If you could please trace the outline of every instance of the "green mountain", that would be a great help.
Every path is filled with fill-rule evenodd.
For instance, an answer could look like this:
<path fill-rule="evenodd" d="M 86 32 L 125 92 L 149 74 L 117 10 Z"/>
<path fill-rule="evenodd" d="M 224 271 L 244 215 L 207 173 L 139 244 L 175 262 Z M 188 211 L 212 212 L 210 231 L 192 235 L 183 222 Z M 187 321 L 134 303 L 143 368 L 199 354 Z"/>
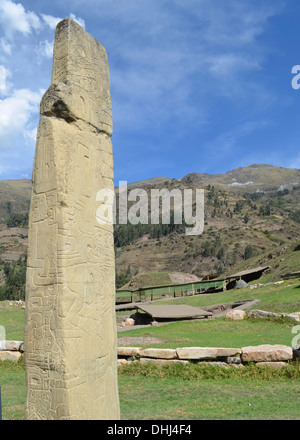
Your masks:
<path fill-rule="evenodd" d="M 115 238 L 116 266 L 118 274 L 127 274 L 119 278 L 127 281 L 139 274 L 159 272 L 192 274 L 198 277 L 202 277 L 208 274 L 218 274 L 231 272 L 236 265 L 246 263 L 255 258 L 259 261 L 260 256 L 272 253 L 274 249 L 292 246 L 300 237 L 300 170 L 285 168 L 262 164 L 254 164 L 247 167 L 238 168 L 223 174 L 214 175 L 195 173 L 188 174 L 181 179 L 171 179 L 167 177 L 158 177 L 129 184 L 128 191 L 134 188 L 145 189 L 149 197 L 152 189 L 173 189 L 200 188 L 205 190 L 205 225 L 203 234 L 196 236 L 186 236 L 184 227 L 174 227 L 163 225 L 123 225 L 115 227 Z M 19 214 L 28 211 L 31 189 L 31 181 L 27 180 L 0 182 L 0 250 L 0 258 L 14 259 L 26 249 L 26 228 L 7 229 L 6 222 L 12 214 Z M 118 188 L 116 190 L 118 200 Z"/>

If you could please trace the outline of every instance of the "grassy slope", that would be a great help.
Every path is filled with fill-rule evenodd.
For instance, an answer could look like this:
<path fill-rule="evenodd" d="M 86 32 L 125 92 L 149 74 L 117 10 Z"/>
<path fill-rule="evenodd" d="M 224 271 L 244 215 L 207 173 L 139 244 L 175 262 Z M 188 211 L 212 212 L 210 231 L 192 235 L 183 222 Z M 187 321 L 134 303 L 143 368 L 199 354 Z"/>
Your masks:
<path fill-rule="evenodd" d="M 122 289 L 148 286 L 163 285 L 171 284 L 172 282 L 171 280 L 168 272 L 150 272 L 146 273 L 142 273 L 138 274 L 134 277 L 133 281 L 126 284 L 122 287 Z"/>
<path fill-rule="evenodd" d="M 173 348 L 184 346 L 209 346 L 240 347 L 249 345 L 270 344 L 282 344 L 290 346 L 293 338 L 292 329 L 296 322 L 275 322 L 271 320 L 249 319 L 241 321 L 230 321 L 223 318 L 213 320 L 203 321 L 177 322 L 164 326 L 133 330 L 125 334 L 132 336 L 151 336 L 164 339 L 164 342 L 156 346 Z M 197 307 L 248 299 L 260 299 L 260 303 L 254 307 L 268 311 L 288 313 L 300 311 L 300 280 L 290 280 L 278 285 L 272 285 L 256 289 L 241 289 L 207 295 L 166 300 L 155 303 L 168 304 L 187 304 Z M 119 336 L 125 336 L 120 331 Z"/>
<path fill-rule="evenodd" d="M 244 288 L 246 289 L 234 289 L 223 292 L 211 294 L 180 298 L 172 300 L 165 300 L 155 303 L 158 304 L 187 304 L 197 307 L 208 306 L 213 304 L 226 303 L 234 301 L 253 299 L 259 299 L 260 303 L 254 308 L 257 308 L 276 313 L 290 313 L 300 311 L 300 282 L 297 278 L 293 280 L 287 280 L 278 285 L 274 284 L 254 289 Z"/>
<path fill-rule="evenodd" d="M 125 334 L 120 332 L 118 336 L 143 337 L 151 337 L 160 338 L 164 341 L 154 346 L 158 348 L 173 348 L 194 346 L 207 347 L 231 347 L 240 348 L 244 346 L 267 344 L 281 344 L 290 346 L 293 338 L 292 329 L 295 323 L 279 323 L 266 320 L 257 320 L 249 319 L 241 321 L 231 321 L 224 319 L 217 320 L 181 322 L 172 323 L 164 326 L 133 330 Z M 142 347 L 150 347 L 154 345 L 141 343 Z"/>
<path fill-rule="evenodd" d="M 0 220 L 6 219 L 9 214 L 8 205 L 9 202 L 10 206 L 11 212 L 15 213 L 22 212 L 27 212 L 29 208 L 29 204 L 31 195 L 31 191 L 32 185 L 31 180 L 21 179 L 23 180 L 14 180 L 0 181 Z"/>
<path fill-rule="evenodd" d="M 263 284 L 265 283 L 277 281 L 281 279 L 281 275 L 291 272 L 300 271 L 300 241 L 296 240 L 288 246 L 280 246 L 259 256 L 254 257 L 246 261 L 242 261 L 236 265 L 234 267 L 231 271 L 227 271 L 227 275 L 255 267 L 262 266 L 271 266 L 270 270 L 258 280 L 253 282 L 254 283 L 258 282 Z"/>
<path fill-rule="evenodd" d="M 2 301 L 4 302 L 0 302 L 0 325 L 5 326 L 6 336 L 6 340 L 16 340 L 23 341 L 24 332 L 25 316 L 25 311 L 20 307 L 14 306 L 10 306 L 7 301 Z"/>
<path fill-rule="evenodd" d="M 261 336 L 270 343 L 283 343 L 290 344 L 291 336 L 291 329 L 289 324 L 277 324 L 267 321 L 227 321 L 223 319 L 218 319 L 210 321 L 179 323 L 173 323 L 163 327 L 153 328 L 142 330 L 130 330 L 130 335 L 139 335 L 152 334 L 156 336 L 163 335 L 172 346 L 183 339 L 181 345 L 214 345 L 218 344 L 229 346 L 233 344 L 237 346 L 255 344 L 262 342 Z M 255 289 L 242 289 L 200 296 L 180 298 L 168 301 L 164 300 L 161 304 L 187 304 L 197 307 L 248 299 L 260 299 L 261 303 L 254 307 L 268 311 L 289 313 L 300 311 L 300 280 L 290 280 L 278 285 L 272 285 Z M 0 325 L 6 326 L 6 339 L 23 340 L 24 320 L 24 309 L 13 306 L 9 306 L 7 302 L 1 302 L 0 307 Z M 166 335 L 171 333 L 170 340 Z M 124 337 L 124 332 L 119 334 Z"/>

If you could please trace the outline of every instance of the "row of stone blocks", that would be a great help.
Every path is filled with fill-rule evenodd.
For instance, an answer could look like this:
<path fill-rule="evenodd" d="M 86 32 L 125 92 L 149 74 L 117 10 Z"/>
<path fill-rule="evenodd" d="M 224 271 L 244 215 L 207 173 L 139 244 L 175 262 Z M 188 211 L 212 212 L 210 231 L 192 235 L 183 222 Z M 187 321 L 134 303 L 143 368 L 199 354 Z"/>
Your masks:
<path fill-rule="evenodd" d="M 199 347 L 188 347 L 173 349 L 150 348 L 144 349 L 140 347 L 118 347 L 117 351 L 118 357 L 118 365 L 121 366 L 127 365 L 133 362 L 140 362 L 141 364 L 152 363 L 163 365 L 177 363 L 186 364 L 190 361 L 195 362 L 205 362 L 206 364 L 224 367 L 233 366 L 237 368 L 242 367 L 249 362 L 253 362 L 260 366 L 268 366 L 276 368 L 280 368 L 287 365 L 288 362 L 294 359 L 300 358 L 300 346 L 294 349 L 288 346 L 282 345 L 261 345 L 239 348 Z M 23 354 L 23 341 L 2 341 L 0 344 L 0 360 L 9 360 L 17 363 Z"/>
<path fill-rule="evenodd" d="M 209 365 L 213 365 L 228 368 L 232 366 L 236 368 L 243 368 L 245 364 L 252 362 L 259 366 L 267 366 L 275 368 L 283 368 L 292 360 L 300 357 L 300 349 L 292 349 L 291 347 L 283 345 L 261 345 L 257 346 L 251 346 L 240 348 L 197 347 L 188 347 L 173 349 L 165 349 L 151 348 L 143 349 L 140 347 L 118 347 L 118 365 L 121 366 L 127 365 L 133 362 L 140 362 L 141 364 L 152 363 L 161 365 L 178 363 L 183 364 L 190 362 L 200 362 Z"/>
<path fill-rule="evenodd" d="M 22 356 L 24 351 L 23 346 L 23 341 L 13 341 L 8 340 L 4 341 L 0 341 L 0 361 L 3 361 L 8 360 L 14 362 L 18 362 Z"/>

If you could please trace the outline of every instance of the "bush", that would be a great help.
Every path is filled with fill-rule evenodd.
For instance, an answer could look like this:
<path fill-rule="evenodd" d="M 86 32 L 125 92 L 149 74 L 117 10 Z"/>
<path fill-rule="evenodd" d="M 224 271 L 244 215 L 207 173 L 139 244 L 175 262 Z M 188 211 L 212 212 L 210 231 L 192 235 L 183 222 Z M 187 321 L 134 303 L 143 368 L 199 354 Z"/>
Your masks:
<path fill-rule="evenodd" d="M 245 249 L 244 255 L 244 259 L 246 260 L 251 258 L 254 254 L 254 250 L 252 246 L 251 245 L 247 245 Z"/>
<path fill-rule="evenodd" d="M 298 223 L 300 223 L 300 210 L 297 210 L 297 211 L 290 213 L 289 216 L 292 220 Z"/>
<path fill-rule="evenodd" d="M 29 217 L 28 213 L 24 213 L 26 214 L 11 214 L 6 222 L 8 228 L 19 227 L 27 227 L 28 225 L 28 221 Z"/>
<path fill-rule="evenodd" d="M 25 300 L 25 292 L 26 274 L 27 256 L 21 256 L 17 262 L 5 262 L 3 268 L 6 279 L 5 285 L 0 288 L 0 300 Z"/>

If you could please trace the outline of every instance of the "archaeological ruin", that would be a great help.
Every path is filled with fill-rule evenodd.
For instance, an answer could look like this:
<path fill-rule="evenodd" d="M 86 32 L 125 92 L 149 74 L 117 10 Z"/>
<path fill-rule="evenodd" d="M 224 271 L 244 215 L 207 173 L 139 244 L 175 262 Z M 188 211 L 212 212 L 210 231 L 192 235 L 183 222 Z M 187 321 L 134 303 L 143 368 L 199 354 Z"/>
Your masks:
<path fill-rule="evenodd" d="M 113 230 L 113 224 L 98 224 L 96 214 L 99 203 L 96 199 L 96 193 L 104 187 L 113 191 L 112 118 L 108 62 L 106 52 L 102 45 L 71 19 L 65 19 L 57 25 L 55 37 L 52 82 L 49 88 L 42 98 L 33 172 L 33 188 L 29 224 L 29 248 L 26 293 L 26 316 L 24 344 L 26 379 L 26 419 L 59 420 L 84 419 L 119 419 L 119 403 L 117 379 L 117 359 L 115 307 L 115 272 Z"/>

